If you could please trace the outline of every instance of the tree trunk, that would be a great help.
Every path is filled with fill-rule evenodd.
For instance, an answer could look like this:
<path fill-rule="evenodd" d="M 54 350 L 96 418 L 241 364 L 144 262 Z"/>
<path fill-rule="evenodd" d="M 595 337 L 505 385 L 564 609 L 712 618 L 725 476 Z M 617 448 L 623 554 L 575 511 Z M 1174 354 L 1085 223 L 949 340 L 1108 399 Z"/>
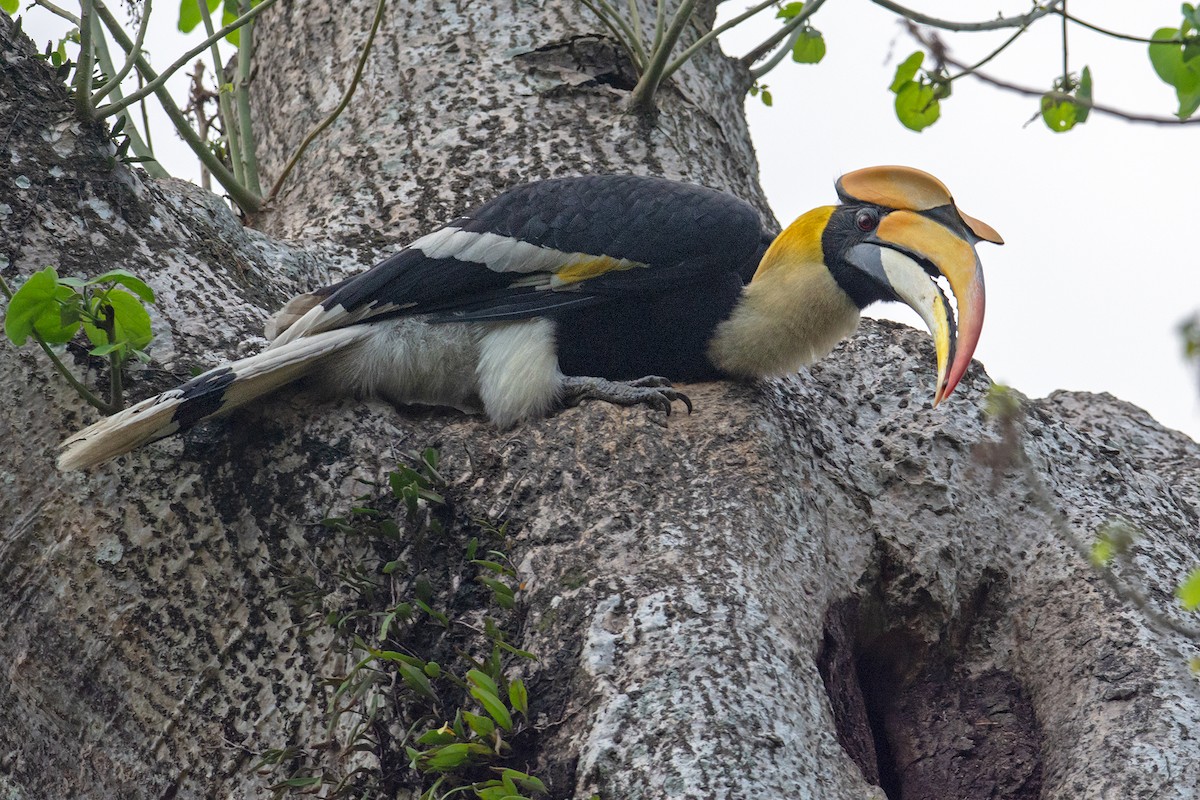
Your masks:
<path fill-rule="evenodd" d="M 996 457 L 1008 443 L 982 412 L 988 379 L 976 365 L 945 408 L 928 407 L 933 355 L 923 336 L 899 325 L 870 323 L 825 361 L 787 380 L 686 386 L 697 411 L 669 417 L 593 403 L 505 433 L 460 414 L 289 395 L 83 474 L 54 471 L 56 441 L 94 416 L 31 347 L 0 362 L 4 454 L 0 506 L 0 665 L 0 794 L 15 797 L 177 798 L 258 797 L 291 773 L 258 768 L 269 752 L 298 747 L 293 762 L 335 777 L 361 766 L 370 796 L 415 796 L 419 780 L 403 750 L 405 684 L 393 676 L 369 690 L 387 704 L 365 751 L 344 755 L 345 726 L 329 725 L 327 676 L 345 674 L 353 657 L 333 627 L 312 620 L 359 608 L 374 589 L 347 595 L 359 575 L 393 604 L 427 578 L 436 601 L 479 623 L 485 603 L 468 574 L 451 570 L 479 519 L 508 522 L 504 544 L 525 586 L 507 621 L 537 662 L 513 661 L 529 686 L 531 727 L 516 740 L 512 766 L 543 777 L 553 798 L 1085 798 L 1194 797 L 1200 788 L 1199 701 L 1186 638 L 1161 632 L 1113 594 L 1067 543 L 1024 474 Z M 746 74 L 711 50 L 666 85 L 652 120 L 621 114 L 630 79 L 624 60 L 574 2 L 393 5 L 356 101 L 304 162 L 277 205 L 254 222 L 304 248 L 241 227 L 220 201 L 183 182 L 155 182 L 110 160 L 103 130 L 75 122 L 64 89 L 0 14 L 0 267 L 9 281 L 52 263 L 67 275 L 125 266 L 157 289 L 155 364 L 136 373 L 130 391 L 145 396 L 220 360 L 262 347 L 256 328 L 286 296 L 367 264 L 385 244 L 404 241 L 507 185 L 549 175 L 612 170 L 664 174 L 726 188 L 764 207 L 740 106 Z M 1112 397 L 1061 393 L 1032 403 L 1021 427 L 1034 474 L 1080 537 L 1118 516 L 1144 531 L 1121 577 L 1145 582 L 1151 606 L 1176 615 L 1171 590 L 1197 561 L 1200 447 Z M 254 120 L 269 181 L 311 124 L 337 101 L 371 16 L 368 3 L 290 5 L 264 15 Z M 448 532 L 383 544 L 320 525 L 348 509 L 411 452 L 433 445 L 442 452 L 446 507 L 436 511 Z M 102 380 L 79 350 L 68 359 L 91 384 Z"/>

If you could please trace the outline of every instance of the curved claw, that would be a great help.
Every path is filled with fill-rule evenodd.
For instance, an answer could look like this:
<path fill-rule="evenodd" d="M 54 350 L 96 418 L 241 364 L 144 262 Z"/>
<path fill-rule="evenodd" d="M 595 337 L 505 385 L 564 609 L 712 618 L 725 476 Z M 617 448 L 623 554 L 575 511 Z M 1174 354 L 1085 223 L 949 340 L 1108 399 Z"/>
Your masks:
<path fill-rule="evenodd" d="M 566 407 L 578 406 L 583 400 L 599 400 L 623 406 L 644 404 L 670 415 L 673 401 L 680 401 L 687 407 L 689 415 L 693 410 L 693 405 L 688 396 L 672 387 L 668 379 L 658 376 L 647 376 L 636 380 L 625 382 L 610 381 L 606 379 L 582 376 L 569 376 L 564 378 L 562 401 Z"/>

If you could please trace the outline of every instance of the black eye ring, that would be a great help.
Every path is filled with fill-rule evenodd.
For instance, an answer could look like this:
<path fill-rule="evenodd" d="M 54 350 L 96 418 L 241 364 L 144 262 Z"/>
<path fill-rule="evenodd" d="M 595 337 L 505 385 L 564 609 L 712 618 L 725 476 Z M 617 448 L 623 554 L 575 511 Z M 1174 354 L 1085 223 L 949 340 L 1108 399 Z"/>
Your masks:
<path fill-rule="evenodd" d="M 859 230 L 865 232 L 869 232 L 875 229 L 879 222 L 879 214 L 873 209 L 864 208 L 859 210 L 855 217 L 855 223 Z"/>

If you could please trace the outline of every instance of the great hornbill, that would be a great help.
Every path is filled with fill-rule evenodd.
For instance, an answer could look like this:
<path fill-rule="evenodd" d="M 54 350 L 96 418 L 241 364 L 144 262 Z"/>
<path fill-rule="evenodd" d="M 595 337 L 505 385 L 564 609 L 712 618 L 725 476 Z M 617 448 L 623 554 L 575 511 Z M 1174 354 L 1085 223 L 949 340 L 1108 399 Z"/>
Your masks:
<path fill-rule="evenodd" d="M 1003 241 L 991 227 L 959 211 L 943 183 L 916 168 L 885 166 L 849 172 L 835 183 L 840 204 L 813 209 L 772 237 L 752 206 L 730 195 L 699 186 L 650 177 L 606 175 L 543 180 L 514 188 L 407 246 L 367 271 L 289 302 L 267 327 L 272 343 L 263 353 L 216 368 L 87 428 L 66 440 L 58 464 L 66 469 L 90 466 L 238 407 L 303 376 L 337 393 L 482 411 L 502 429 L 582 398 L 656 405 L 669 411 L 672 400 L 687 400 L 668 383 L 784 374 L 825 355 L 857 326 L 860 309 L 880 300 L 900 300 L 919 312 L 935 339 L 938 364 L 935 405 L 950 394 L 968 367 L 984 318 L 984 282 L 974 243 Z M 936 279 L 944 277 L 957 301 L 958 319 Z"/>

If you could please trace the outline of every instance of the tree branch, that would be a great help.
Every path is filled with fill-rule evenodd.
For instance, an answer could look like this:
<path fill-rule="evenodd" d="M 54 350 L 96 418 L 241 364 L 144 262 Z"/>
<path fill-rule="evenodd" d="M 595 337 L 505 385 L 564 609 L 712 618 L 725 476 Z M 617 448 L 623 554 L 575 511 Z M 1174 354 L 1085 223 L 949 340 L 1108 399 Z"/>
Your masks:
<path fill-rule="evenodd" d="M 825 0 L 808 0 L 801 12 L 791 19 L 773 35 L 739 59 L 746 67 L 750 68 L 769 53 L 781 42 L 788 38 L 822 6 Z"/>
<path fill-rule="evenodd" d="M 703 35 L 694 43 L 683 51 L 666 69 L 663 76 L 664 79 L 679 68 L 698 50 L 717 38 L 721 34 L 766 9 L 776 5 L 777 0 L 763 0 L 765 1 L 751 7 L 741 14 L 733 18 Z"/>
<path fill-rule="evenodd" d="M 194 47 L 170 65 L 167 69 L 136 92 L 131 93 L 124 101 L 111 104 L 100 109 L 100 116 L 107 117 L 144 98 L 156 93 L 176 72 L 188 65 L 189 61 L 207 49 L 215 42 L 252 21 L 255 17 L 274 4 L 278 0 L 263 0 L 248 12 L 234 20 Z M 45 2 L 48 0 L 35 0 L 35 2 Z"/>
<path fill-rule="evenodd" d="M 131 151 L 140 158 L 151 160 L 142 162 L 141 166 L 151 177 L 162 178 L 170 177 L 168 171 L 154 159 L 148 122 L 143 112 L 143 127 L 146 137 L 144 142 L 135 125 L 129 124 L 124 132 L 129 137 Z M 98 16 L 94 15 L 92 19 L 92 42 L 96 57 L 106 74 L 115 74 L 115 69 L 108 47 L 103 25 Z M 119 85 L 115 85 L 111 90 L 112 95 L 119 100 L 122 95 Z M 103 115 L 96 112 L 93 118 L 102 119 Z"/>
<path fill-rule="evenodd" d="M 35 5 L 41 6 L 54 14 L 78 27 L 80 26 L 80 18 L 68 11 L 58 6 L 49 0 L 34 0 Z"/>
<path fill-rule="evenodd" d="M 1117 39 L 1146 44 L 1172 44 L 1181 45 L 1189 43 L 1181 38 L 1156 40 L 1117 32 L 1096 25 L 1069 14 L 1063 9 L 1056 9 L 1054 13 L 1075 24 L 1106 36 Z"/>
<path fill-rule="evenodd" d="M 917 27 L 909 22 L 909 32 L 914 38 L 944 63 L 961 70 L 982 82 L 1004 90 L 1032 97 L 1042 97 L 1047 93 L 1045 89 L 1032 88 L 1011 83 L 980 72 L 949 56 L 943 43 L 934 37 L 926 38 Z M 1083 108 L 1087 108 L 1100 113 L 1133 122 L 1138 122 L 1167 125 L 1200 124 L 1200 117 L 1185 119 L 1140 114 L 1129 112 L 1113 107 L 1099 104 L 1073 96 L 1070 101 Z"/>
<path fill-rule="evenodd" d="M 682 0 L 659 46 L 650 54 L 648 62 L 631 94 L 629 107 L 635 111 L 646 111 L 653 107 L 653 99 L 658 87 L 665 76 L 664 72 L 669 56 L 691 16 L 699 0 Z"/>
<path fill-rule="evenodd" d="M 97 106 L 102 99 L 117 89 L 135 65 L 136 61 L 136 55 L 141 53 L 148 27 L 151 11 L 152 0 L 145 0 L 141 13 L 142 15 L 132 52 L 128 54 L 124 63 L 120 70 L 99 87 L 92 97 L 93 106 Z"/>
<path fill-rule="evenodd" d="M 794 46 L 799 36 L 803 33 L 802 29 L 796 28 L 788 38 L 775 52 L 769 59 L 758 66 L 750 69 L 750 76 L 756 81 L 760 79 L 779 65 L 783 61 Z"/>
<path fill-rule="evenodd" d="M 230 171 L 208 148 L 207 143 L 199 139 L 167 90 L 160 84 L 154 93 L 168 117 L 182 138 L 243 211 L 250 212 L 258 210 L 262 204 L 261 196 L 251 192 L 238 182 Z M 96 12 L 116 41 L 127 52 L 132 52 L 133 44 L 119 23 L 101 0 L 95 0 Z M 158 76 L 144 57 L 138 55 L 136 65 L 138 70 L 153 83 Z M 259 9 L 269 1 L 264 0 Z"/>
<path fill-rule="evenodd" d="M 1200 629 L 1175 619 L 1153 606 L 1147 596 L 1130 582 L 1120 580 L 1111 569 L 1097 569 L 1100 576 L 1117 596 L 1132 603 L 1154 627 L 1158 628 L 1160 632 L 1173 632 L 1200 643 Z M 1087 562 L 1091 562 L 1091 553 L 1088 546 L 1072 527 L 1070 522 L 1053 502 L 1047 489 L 1034 469 L 1022 446 L 1017 456 L 1026 482 L 1035 503 L 1049 518 L 1054 527 L 1074 550 Z"/>
<path fill-rule="evenodd" d="M 237 58 L 237 80 L 235 90 L 237 109 L 238 129 L 241 139 L 241 153 L 245 183 L 252 192 L 261 195 L 262 191 L 260 182 L 256 152 L 256 144 L 252 127 L 250 97 L 249 93 L 250 69 L 254 55 L 253 24 L 248 24 L 241 30 Z M 239 12 L 243 17 L 250 9 L 250 0 L 239 0 Z"/>
<path fill-rule="evenodd" d="M 588 8 L 613 34 L 617 41 L 624 46 L 639 71 L 644 70 L 647 63 L 647 57 L 640 41 L 640 37 L 606 0 L 581 0 L 582 4 Z"/>
<path fill-rule="evenodd" d="M 933 17 L 898 4 L 889 0 L 870 0 L 875 4 L 890 10 L 912 22 L 957 32 L 970 32 L 994 30 L 1017 27 L 1027 27 L 1036 20 L 1049 14 L 1055 13 L 1064 0 L 1054 0 L 1043 6 L 1035 8 L 1027 14 L 1011 17 L 1000 17 L 993 20 L 981 22 L 956 22 Z"/>
<path fill-rule="evenodd" d="M 948 78 L 948 82 L 952 82 L 966 75 L 974 74 L 978 69 L 986 64 L 996 57 L 1028 30 L 1025 28 L 1021 28 L 1016 31 L 998 47 L 982 59 L 973 65 L 966 67 L 962 71 L 955 75 Z M 945 57 L 944 52 L 940 57 L 944 60 Z"/>
<path fill-rule="evenodd" d="M 210 41 L 210 51 L 214 67 L 214 76 L 217 86 L 219 112 L 225 128 L 225 144 L 235 180 L 240 184 L 249 188 L 244 171 L 244 163 L 241 155 L 240 124 L 236 125 L 229 92 L 223 90 L 224 65 L 220 55 L 219 44 L 220 37 L 216 37 L 211 14 L 204 0 L 198 0 L 197 5 L 201 14 L 201 18 Z"/>
<path fill-rule="evenodd" d="M 80 50 L 76 66 L 74 99 L 77 112 L 81 118 L 89 120 L 93 118 L 94 108 L 91 97 L 92 89 L 92 74 L 94 66 L 92 35 L 93 0 L 80 0 L 81 11 L 79 28 Z"/>

